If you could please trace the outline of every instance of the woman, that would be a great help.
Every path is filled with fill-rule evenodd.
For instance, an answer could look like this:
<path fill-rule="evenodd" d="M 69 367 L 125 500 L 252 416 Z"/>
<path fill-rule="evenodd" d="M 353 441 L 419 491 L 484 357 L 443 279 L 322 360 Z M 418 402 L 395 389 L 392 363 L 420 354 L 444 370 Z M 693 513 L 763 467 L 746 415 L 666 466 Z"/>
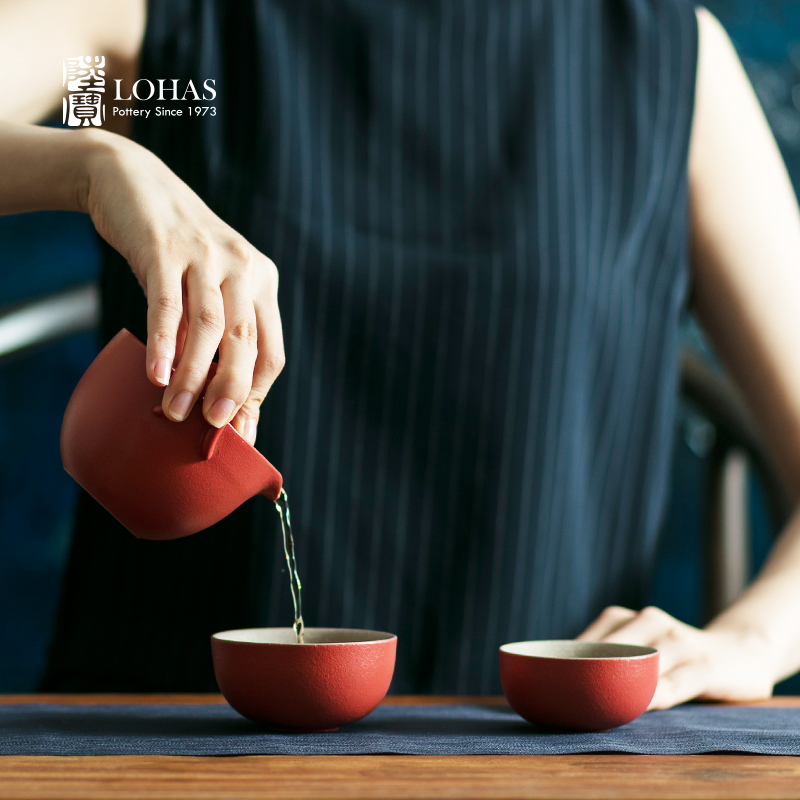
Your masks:
<path fill-rule="evenodd" d="M 664 503 L 677 381 L 678 323 L 688 298 L 759 418 L 790 486 L 800 488 L 800 370 L 797 366 L 800 215 L 779 154 L 734 51 L 712 15 L 675 0 L 416 3 L 163 0 L 144 10 L 139 1 L 116 5 L 114 15 L 90 2 L 39 18 L 36 2 L 2 7 L 0 51 L 12 62 L 37 50 L 57 61 L 78 52 L 113 55 L 110 77 L 216 81 L 215 116 L 135 119 L 130 141 L 108 133 L 40 130 L 21 123 L 2 125 L 0 205 L 7 212 L 60 207 L 88 212 L 107 245 L 103 277 L 103 338 L 126 326 L 147 340 L 147 376 L 164 389 L 163 411 L 178 425 L 197 401 L 212 425 L 232 424 L 260 448 L 281 468 L 294 508 L 308 624 L 383 628 L 400 634 L 395 691 L 497 692 L 496 647 L 505 640 L 574 637 L 655 645 L 662 654 L 656 709 L 697 697 L 744 700 L 768 696 L 774 683 L 799 668 L 800 517 L 792 518 L 764 569 L 747 593 L 702 631 L 685 625 L 654 608 L 637 611 Z M 86 496 L 81 497 L 46 689 L 204 689 L 211 685 L 206 636 L 214 630 L 256 624 L 288 625 L 292 616 L 273 515 L 253 502 L 207 532 L 171 544 L 138 542 Z M 2 72 L 1 113 L 30 123 L 57 106 L 60 94 L 48 75 Z M 199 391 L 218 346 L 220 367 L 201 401 Z"/>

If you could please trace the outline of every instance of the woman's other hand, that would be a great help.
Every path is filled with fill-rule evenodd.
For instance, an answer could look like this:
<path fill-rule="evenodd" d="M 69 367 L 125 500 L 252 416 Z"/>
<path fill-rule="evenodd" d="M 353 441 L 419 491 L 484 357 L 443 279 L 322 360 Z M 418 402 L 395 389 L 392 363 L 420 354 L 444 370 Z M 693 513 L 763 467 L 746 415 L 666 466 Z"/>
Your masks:
<path fill-rule="evenodd" d="M 721 701 L 753 701 L 771 697 L 775 672 L 775 662 L 765 640 L 755 632 L 712 625 L 703 630 L 685 624 L 658 608 L 648 607 L 638 612 L 622 607 L 612 606 L 605 609 L 599 617 L 579 636 L 577 640 L 652 646 L 660 651 L 659 682 L 649 709 L 665 709 L 696 698 Z"/>
<path fill-rule="evenodd" d="M 202 394 L 212 360 L 219 348 L 219 365 L 204 394 L 202 411 L 207 421 L 218 428 L 229 422 L 252 444 L 255 440 L 260 405 L 285 362 L 277 299 L 278 275 L 275 264 L 214 214 L 196 194 L 149 151 L 121 137 L 97 131 L 87 148 L 86 179 L 80 191 L 79 204 L 90 215 L 100 235 L 126 258 L 146 294 L 148 306 L 146 371 L 151 382 L 164 386 L 163 409 L 167 417 L 177 422 L 186 418 Z"/>

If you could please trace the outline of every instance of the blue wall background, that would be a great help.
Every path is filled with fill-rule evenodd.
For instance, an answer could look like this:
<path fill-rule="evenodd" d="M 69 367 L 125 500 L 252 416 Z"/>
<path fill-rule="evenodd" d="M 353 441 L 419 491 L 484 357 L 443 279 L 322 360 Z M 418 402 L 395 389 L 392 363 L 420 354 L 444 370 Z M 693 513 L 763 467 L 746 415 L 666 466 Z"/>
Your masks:
<path fill-rule="evenodd" d="M 72 507 L 77 488 L 61 468 L 58 445 L 61 417 L 71 391 L 98 349 L 95 335 L 83 334 L 0 363 L 0 541 L 0 692 L 34 691 L 42 671 L 69 544 Z M 727 27 L 750 75 L 785 158 L 796 188 L 800 190 L 800 3 L 795 0 L 710 0 L 706 5 Z M 670 501 L 650 600 L 690 624 L 700 624 L 703 496 L 707 466 L 704 456 L 711 431 L 707 423 L 688 407 L 682 407 L 676 422 L 676 441 Z M 50 212 L 0 218 L 0 304 L 4 307 L 97 277 L 100 251 L 89 218 L 76 214 Z M 752 484 L 752 496 L 755 566 L 764 559 L 772 534 L 758 485 Z M 687 345 L 709 354 L 701 334 L 689 319 L 684 333 Z M 781 691 L 800 694 L 800 677 L 782 684 Z"/>
<path fill-rule="evenodd" d="M 82 334 L 0 363 L 0 493 L 0 692 L 33 691 L 42 671 L 69 544 L 72 507 L 78 490 L 61 466 L 59 451 L 60 418 L 76 383 L 98 350 L 94 334 Z M 73 213 L 44 212 L 0 218 L 0 301 L 4 306 L 96 278 L 99 270 L 99 252 L 96 235 L 88 217 Z"/>

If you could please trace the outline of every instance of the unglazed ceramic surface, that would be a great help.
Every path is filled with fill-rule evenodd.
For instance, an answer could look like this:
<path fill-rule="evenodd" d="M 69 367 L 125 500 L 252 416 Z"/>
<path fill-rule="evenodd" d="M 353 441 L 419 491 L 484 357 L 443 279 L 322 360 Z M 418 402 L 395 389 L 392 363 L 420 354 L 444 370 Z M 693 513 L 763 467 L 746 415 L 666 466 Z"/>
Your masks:
<path fill-rule="evenodd" d="M 213 664 L 219 688 L 230 705 L 245 717 L 278 730 L 306 732 L 330 731 L 363 718 L 377 706 L 387 693 L 393 675 L 397 638 L 390 633 L 347 629 L 305 628 L 305 644 L 298 644 L 292 628 L 264 628 L 221 632 L 211 636 Z"/>
<path fill-rule="evenodd" d="M 276 501 L 283 482 L 280 473 L 229 424 L 217 430 L 204 420 L 199 400 L 186 420 L 178 423 L 166 419 L 160 409 L 164 389 L 150 383 L 145 373 L 145 346 L 124 328 L 102 349 L 80 380 L 65 411 L 61 433 L 61 455 L 65 470 L 133 534 L 144 539 L 172 539 L 195 533 L 222 519 L 251 496 L 260 493 Z"/>
<path fill-rule="evenodd" d="M 646 710 L 655 692 L 658 679 L 659 655 L 653 648 L 619 644 L 566 641 L 532 641 L 502 645 L 499 653 L 500 675 L 504 693 L 516 712 L 531 723 L 585 731 L 604 731 L 631 722 Z"/>

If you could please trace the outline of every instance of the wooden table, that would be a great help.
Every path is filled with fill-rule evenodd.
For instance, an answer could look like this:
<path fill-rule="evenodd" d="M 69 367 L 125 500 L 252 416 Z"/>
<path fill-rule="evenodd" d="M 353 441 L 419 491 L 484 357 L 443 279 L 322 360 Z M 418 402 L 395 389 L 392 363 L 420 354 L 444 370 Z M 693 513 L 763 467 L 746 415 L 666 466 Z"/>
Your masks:
<path fill-rule="evenodd" d="M 78 757 L 8 756 L 0 758 L 0 798 L 70 800 L 77 798 L 172 800 L 176 798 L 260 798 L 300 800 L 323 798 L 492 798 L 573 798 L 581 800 L 600 798 L 683 798 L 717 798 L 754 800 L 758 798 L 800 798 L 800 757 L 732 755 L 655 756 L 609 754 L 564 756 L 261 756 L 219 757 L 121 756 Z M 223 698 L 213 695 L 0 695 L 0 703 L 221 703 Z M 406 704 L 472 702 L 501 705 L 501 698 L 389 697 L 385 703 Z M 776 698 L 763 705 L 800 705 L 800 698 Z"/>

